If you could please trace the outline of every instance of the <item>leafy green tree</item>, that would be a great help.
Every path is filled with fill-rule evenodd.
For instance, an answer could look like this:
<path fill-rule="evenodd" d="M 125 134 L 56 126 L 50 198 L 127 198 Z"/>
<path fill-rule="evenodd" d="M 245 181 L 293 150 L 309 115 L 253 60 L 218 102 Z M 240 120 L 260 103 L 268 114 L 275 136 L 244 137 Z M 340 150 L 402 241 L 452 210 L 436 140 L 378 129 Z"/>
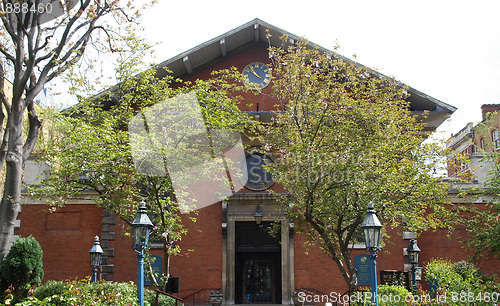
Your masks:
<path fill-rule="evenodd" d="M 77 68 L 77 64 L 82 61 L 89 49 L 94 49 L 98 52 L 112 52 L 124 50 L 130 37 L 124 34 L 131 31 L 139 17 L 145 1 L 138 8 L 137 1 L 84 0 L 80 1 L 52 1 L 30 0 L 24 1 L 2 0 L 0 19 L 0 131 L 2 138 L 0 145 L 0 169 L 5 167 L 3 195 L 0 205 L 0 263 L 8 249 L 10 239 L 20 207 L 20 201 L 23 165 L 31 153 L 38 139 L 42 123 L 38 116 L 34 100 L 47 83 L 56 79 L 64 73 Z M 27 116 L 27 133 L 23 133 L 23 122 Z M 87 61 L 84 69 L 88 70 L 95 63 Z M 11 73 L 11 88 L 6 78 L 6 73 Z"/>
<path fill-rule="evenodd" d="M 287 211 L 291 219 L 310 242 L 319 246 L 336 263 L 349 289 L 355 289 L 357 279 L 349 248 L 364 218 L 369 202 L 373 202 L 383 225 L 416 231 L 436 226 L 446 220 L 440 215 L 446 211 L 440 206 L 445 200 L 447 187 L 432 175 L 434 169 L 439 167 L 439 159 L 443 157 L 442 149 L 431 143 L 423 143 L 424 125 L 410 111 L 404 86 L 392 79 L 379 75 L 372 71 L 346 60 L 335 53 L 326 54 L 308 46 L 304 39 L 287 49 L 271 48 L 270 55 L 274 63 L 274 95 L 278 100 L 281 111 L 277 112 L 273 124 L 265 125 L 264 140 L 268 150 L 278 155 L 277 162 L 267 166 L 276 180 L 283 185 L 287 192 L 280 201 L 282 209 Z"/>
<path fill-rule="evenodd" d="M 476 262 L 483 260 L 489 260 L 500 259 L 500 243 L 498 238 L 500 234 L 500 203 L 496 202 L 491 203 L 486 203 L 480 207 L 473 205 L 461 206 L 458 210 L 462 213 L 459 224 L 466 227 L 468 234 L 462 241 L 466 243 L 467 247 L 473 250 L 472 260 Z"/>
<path fill-rule="evenodd" d="M 25 297 L 30 286 L 35 285 L 39 285 L 42 281 L 44 275 L 43 266 L 43 250 L 38 242 L 34 237 L 30 236 L 26 238 L 20 238 L 15 241 L 5 259 L 0 266 L 0 271 L 3 286 L 13 286 L 17 297 Z"/>
<path fill-rule="evenodd" d="M 41 160 L 51 165 L 50 178 L 29 189 L 32 195 L 46 198 L 55 207 L 63 205 L 67 199 L 77 199 L 85 196 L 84 191 L 92 191 L 97 194 L 96 203 L 113 212 L 130 225 L 136 215 L 139 201 L 145 199 L 149 214 L 155 226 L 153 240 L 159 240 L 164 245 L 163 270 L 165 276 L 169 275 L 170 256 L 180 251 L 178 245 L 174 245 L 187 231 L 182 222 L 182 213 L 188 212 L 191 219 L 195 220 L 196 210 L 209 195 L 198 196 L 190 194 L 190 188 L 207 183 L 204 179 L 215 173 L 224 173 L 231 167 L 230 160 L 222 158 L 225 150 L 236 146 L 238 142 L 233 136 L 253 127 L 250 117 L 238 109 L 239 98 L 237 92 L 244 88 L 226 80 L 239 78 L 235 69 L 213 73 L 213 78 L 192 83 L 176 80 L 177 86 L 172 86 L 172 77 L 156 78 L 156 71 L 152 69 L 136 75 L 134 69 L 140 55 L 133 60 L 125 60 L 118 71 L 120 83 L 98 98 L 93 97 L 83 100 L 73 109 L 47 118 L 51 131 L 40 141 L 38 152 Z M 223 184 L 231 190 L 227 177 L 223 175 L 219 179 L 211 180 L 214 185 Z M 166 280 L 153 279 L 157 286 L 163 286 Z M 202 205 L 216 204 L 218 199 Z"/>

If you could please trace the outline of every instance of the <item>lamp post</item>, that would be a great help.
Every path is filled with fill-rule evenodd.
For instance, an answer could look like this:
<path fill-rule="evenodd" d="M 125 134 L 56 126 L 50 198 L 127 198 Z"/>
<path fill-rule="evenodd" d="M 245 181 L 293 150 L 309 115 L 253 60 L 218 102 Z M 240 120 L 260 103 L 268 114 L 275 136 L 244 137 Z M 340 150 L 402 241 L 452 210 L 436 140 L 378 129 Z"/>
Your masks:
<path fill-rule="evenodd" d="M 254 216 L 255 220 L 257 225 L 260 225 L 261 224 L 263 219 L 263 215 L 260 212 L 260 202 L 257 207 L 257 210 L 255 215 Z"/>
<path fill-rule="evenodd" d="M 416 294 L 416 272 L 418 264 L 420 251 L 421 251 L 417 245 L 417 243 L 416 239 L 412 239 L 409 243 L 409 248 L 408 246 L 407 250 L 409 261 L 412 266 L 412 288 L 413 294 Z"/>
<path fill-rule="evenodd" d="M 100 237 L 96 235 L 94 240 L 94 244 L 93 245 L 89 251 L 90 259 L 90 264 L 93 268 L 93 276 L 92 280 L 93 282 L 97 282 L 97 276 L 98 268 L 101 264 L 102 254 L 103 254 L 103 250 L 100 245 L 99 238 Z"/>
<path fill-rule="evenodd" d="M 380 236 L 382 225 L 379 220 L 374 209 L 374 205 L 370 202 L 368 205 L 367 213 L 361 225 L 364 232 L 364 234 L 366 249 L 370 252 L 371 270 L 371 285 L 372 301 L 378 306 L 377 278 L 376 261 L 377 256 L 376 252 L 379 250 Z"/>
<path fill-rule="evenodd" d="M 138 277 L 137 286 L 138 302 L 140 306 L 144 306 L 144 250 L 146 250 L 148 246 L 150 233 L 153 227 L 153 224 L 149 218 L 146 211 L 146 205 L 144 201 L 141 201 L 139 209 L 138 214 L 132 223 L 133 232 L 134 240 L 134 249 L 137 253 L 138 261 Z"/>

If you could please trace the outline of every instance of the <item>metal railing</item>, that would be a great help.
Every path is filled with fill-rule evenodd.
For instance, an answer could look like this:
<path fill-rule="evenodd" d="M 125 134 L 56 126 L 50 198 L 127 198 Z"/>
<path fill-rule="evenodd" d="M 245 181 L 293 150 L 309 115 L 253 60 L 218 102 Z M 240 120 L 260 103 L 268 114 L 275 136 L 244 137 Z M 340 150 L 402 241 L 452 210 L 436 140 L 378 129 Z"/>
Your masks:
<path fill-rule="evenodd" d="M 159 294 L 165 295 L 174 299 L 175 299 L 175 306 L 178 306 L 178 302 L 182 302 L 183 300 L 184 299 L 175 296 L 169 293 L 156 289 L 154 290 L 156 293 L 155 306 L 158 306 L 158 302 Z"/>
<path fill-rule="evenodd" d="M 221 288 L 202 288 L 200 289 L 196 288 L 194 289 L 190 289 L 180 290 L 179 293 L 182 296 L 181 292 L 190 292 L 190 293 L 182 297 L 184 304 L 185 305 L 186 305 L 190 304 L 194 306 L 197 305 L 209 305 L 211 304 L 210 299 L 210 292 L 213 291 L 221 291 Z"/>

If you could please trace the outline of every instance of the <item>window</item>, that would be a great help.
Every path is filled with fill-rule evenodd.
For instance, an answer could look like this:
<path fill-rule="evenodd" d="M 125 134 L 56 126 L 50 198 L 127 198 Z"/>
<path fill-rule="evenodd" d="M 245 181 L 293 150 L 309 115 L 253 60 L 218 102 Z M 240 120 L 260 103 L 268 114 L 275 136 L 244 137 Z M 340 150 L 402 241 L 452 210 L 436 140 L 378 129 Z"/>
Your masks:
<path fill-rule="evenodd" d="M 500 148 L 500 144 L 499 131 L 495 129 L 495 130 L 492 131 L 492 139 L 494 146 L 495 150 Z"/>
<path fill-rule="evenodd" d="M 480 147 L 483 152 L 485 149 L 485 141 L 483 137 L 480 139 Z"/>

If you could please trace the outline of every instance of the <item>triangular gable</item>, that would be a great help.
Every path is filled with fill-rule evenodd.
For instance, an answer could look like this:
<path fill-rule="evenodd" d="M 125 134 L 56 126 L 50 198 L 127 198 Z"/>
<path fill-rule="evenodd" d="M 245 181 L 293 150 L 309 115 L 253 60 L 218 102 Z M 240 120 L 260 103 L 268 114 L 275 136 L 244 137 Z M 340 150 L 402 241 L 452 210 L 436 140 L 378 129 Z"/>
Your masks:
<path fill-rule="evenodd" d="M 291 34 L 257 18 L 180 54 L 159 64 L 157 68 L 167 67 L 173 72 L 173 76 L 184 78 L 204 69 L 206 69 L 232 55 L 240 52 L 252 46 L 257 42 L 262 42 L 269 43 L 273 46 L 282 46 L 281 36 L 285 34 L 289 37 L 288 43 L 292 44 L 301 38 L 297 35 Z M 410 96 L 408 99 L 411 103 L 411 110 L 416 115 L 421 115 L 425 111 L 429 111 L 429 116 L 424 120 L 427 124 L 427 130 L 433 131 L 456 111 L 456 108 L 411 87 L 409 87 Z M 309 41 L 310 45 L 316 47 L 320 50 L 328 53 L 332 53 L 332 51 L 317 45 Z M 359 66 L 364 66 L 344 56 L 337 55 L 343 59 L 354 63 Z M 383 76 L 384 75 L 371 69 L 370 70 L 375 75 Z M 269 39 L 267 33 L 271 35 Z"/>

